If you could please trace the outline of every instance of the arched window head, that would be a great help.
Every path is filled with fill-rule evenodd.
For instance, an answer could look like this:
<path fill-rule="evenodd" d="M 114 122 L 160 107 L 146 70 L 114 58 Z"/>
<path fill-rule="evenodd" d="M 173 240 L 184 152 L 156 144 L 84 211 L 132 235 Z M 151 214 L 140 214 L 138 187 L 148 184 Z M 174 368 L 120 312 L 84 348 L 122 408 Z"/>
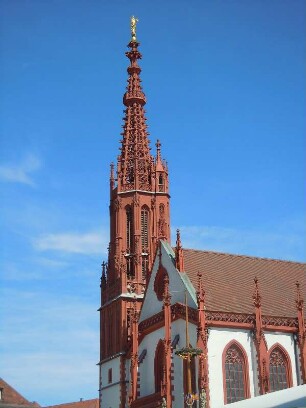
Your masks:
<path fill-rule="evenodd" d="M 165 353 L 164 344 L 162 340 L 160 340 L 157 346 L 155 353 L 154 366 L 155 388 L 155 392 L 160 392 L 161 390 L 161 385 L 164 377 L 165 363 Z"/>
<path fill-rule="evenodd" d="M 291 377 L 291 368 L 290 359 L 288 355 L 284 349 L 280 345 L 276 345 L 271 349 L 269 357 L 269 370 L 270 390 L 271 392 L 280 390 L 285 389 L 292 386 Z"/>
<path fill-rule="evenodd" d="M 225 349 L 223 353 L 223 357 L 224 391 L 224 396 L 225 404 L 236 402 L 250 397 L 249 390 L 248 363 L 246 354 L 242 347 L 239 343 L 234 341 L 229 344 Z"/>

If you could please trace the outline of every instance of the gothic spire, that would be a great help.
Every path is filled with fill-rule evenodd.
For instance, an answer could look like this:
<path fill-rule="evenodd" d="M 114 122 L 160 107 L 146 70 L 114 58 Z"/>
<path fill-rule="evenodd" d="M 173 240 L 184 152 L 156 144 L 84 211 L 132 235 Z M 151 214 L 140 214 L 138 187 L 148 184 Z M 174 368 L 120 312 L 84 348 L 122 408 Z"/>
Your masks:
<path fill-rule="evenodd" d="M 129 49 L 125 54 L 131 62 L 127 69 L 128 75 L 128 80 L 127 89 L 123 97 L 123 102 L 126 107 L 123 128 L 121 144 L 121 153 L 118 158 L 118 191 L 141 190 L 152 191 L 152 176 L 154 160 L 150 153 L 149 141 L 144 106 L 146 103 L 146 98 L 141 86 L 141 82 L 140 75 L 141 69 L 138 64 L 138 60 L 142 58 L 142 56 L 138 49 L 139 43 L 136 39 L 136 18 L 133 25 L 131 18 L 131 26 L 132 38 L 128 45 Z"/>

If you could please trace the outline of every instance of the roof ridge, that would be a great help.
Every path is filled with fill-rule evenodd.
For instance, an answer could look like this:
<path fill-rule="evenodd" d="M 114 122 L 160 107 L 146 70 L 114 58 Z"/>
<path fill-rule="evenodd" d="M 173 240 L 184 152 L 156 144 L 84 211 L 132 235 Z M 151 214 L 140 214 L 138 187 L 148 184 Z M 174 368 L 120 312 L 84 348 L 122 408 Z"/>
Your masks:
<path fill-rule="evenodd" d="M 12 386 L 8 383 L 1 377 L 0 378 L 0 379 L 4 384 L 10 388 L 20 397 L 28 404 L 31 405 L 35 404 L 34 403 L 30 401 L 26 398 Z M 19 405 L 25 405 L 25 403 L 21 404 Z"/>
<path fill-rule="evenodd" d="M 98 398 L 92 398 L 90 399 L 83 399 L 81 402 L 80 400 L 78 401 L 67 402 L 65 403 L 57 404 L 45 406 L 44 408 L 54 407 L 68 405 L 74 404 L 78 404 L 87 402 L 92 401 L 96 401 L 100 399 Z"/>
<path fill-rule="evenodd" d="M 239 254 L 235 254 L 218 251 L 207 250 L 203 250 L 190 248 L 183 248 L 183 250 L 187 250 L 191 251 L 209 253 L 219 255 L 224 255 L 232 257 L 237 257 L 251 259 L 257 259 L 269 261 L 278 262 L 283 262 L 297 264 L 306 265 L 306 262 L 297 261 L 280 259 L 274 258 L 263 257 L 247 255 Z"/>

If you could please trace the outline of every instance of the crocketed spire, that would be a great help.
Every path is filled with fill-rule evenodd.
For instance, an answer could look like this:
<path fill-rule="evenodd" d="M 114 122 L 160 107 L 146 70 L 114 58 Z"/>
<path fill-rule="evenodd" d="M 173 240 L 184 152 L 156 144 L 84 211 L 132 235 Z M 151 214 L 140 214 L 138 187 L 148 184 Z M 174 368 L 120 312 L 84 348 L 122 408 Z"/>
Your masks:
<path fill-rule="evenodd" d="M 149 141 L 144 106 L 147 101 L 142 89 L 140 75 L 141 69 L 138 64 L 138 60 L 142 58 L 142 56 L 138 49 L 139 43 L 133 40 L 128 44 L 129 50 L 126 54 L 130 61 L 130 66 L 126 69 L 129 75 L 128 80 L 127 90 L 123 98 L 123 102 L 126 107 L 125 112 L 123 130 L 121 144 L 122 142 L 121 153 L 118 158 L 118 191 L 141 190 L 148 191 L 152 191 L 152 174 L 154 170 L 154 160 L 150 153 Z"/>

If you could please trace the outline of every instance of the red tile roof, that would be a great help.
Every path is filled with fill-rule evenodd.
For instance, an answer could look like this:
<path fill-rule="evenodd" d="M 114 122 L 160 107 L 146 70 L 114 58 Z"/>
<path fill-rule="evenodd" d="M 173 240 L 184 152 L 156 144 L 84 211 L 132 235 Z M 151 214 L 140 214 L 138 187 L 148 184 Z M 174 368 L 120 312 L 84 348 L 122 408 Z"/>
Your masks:
<path fill-rule="evenodd" d="M 84 400 L 76 402 L 67 403 L 45 407 L 46 408 L 99 408 L 99 400 L 98 398 L 96 399 Z"/>
<path fill-rule="evenodd" d="M 1 404 L 1 405 L 8 404 L 26 406 L 40 407 L 38 406 L 40 405 L 35 402 L 30 402 L 19 393 L 11 386 L 7 383 L 1 378 L 0 379 L 0 389 L 2 389 L 2 399 L 0 400 Z"/>
<path fill-rule="evenodd" d="M 202 273 L 202 279 L 206 294 L 206 310 L 242 313 L 254 313 L 252 298 L 254 287 L 254 277 L 258 276 L 260 292 L 262 299 L 262 314 L 283 317 L 296 317 L 295 298 L 296 291 L 295 282 L 300 281 L 302 295 L 306 303 L 306 264 L 302 263 L 262 258 L 188 249 L 184 249 L 185 270 L 196 290 L 197 286 L 197 272 Z"/>

